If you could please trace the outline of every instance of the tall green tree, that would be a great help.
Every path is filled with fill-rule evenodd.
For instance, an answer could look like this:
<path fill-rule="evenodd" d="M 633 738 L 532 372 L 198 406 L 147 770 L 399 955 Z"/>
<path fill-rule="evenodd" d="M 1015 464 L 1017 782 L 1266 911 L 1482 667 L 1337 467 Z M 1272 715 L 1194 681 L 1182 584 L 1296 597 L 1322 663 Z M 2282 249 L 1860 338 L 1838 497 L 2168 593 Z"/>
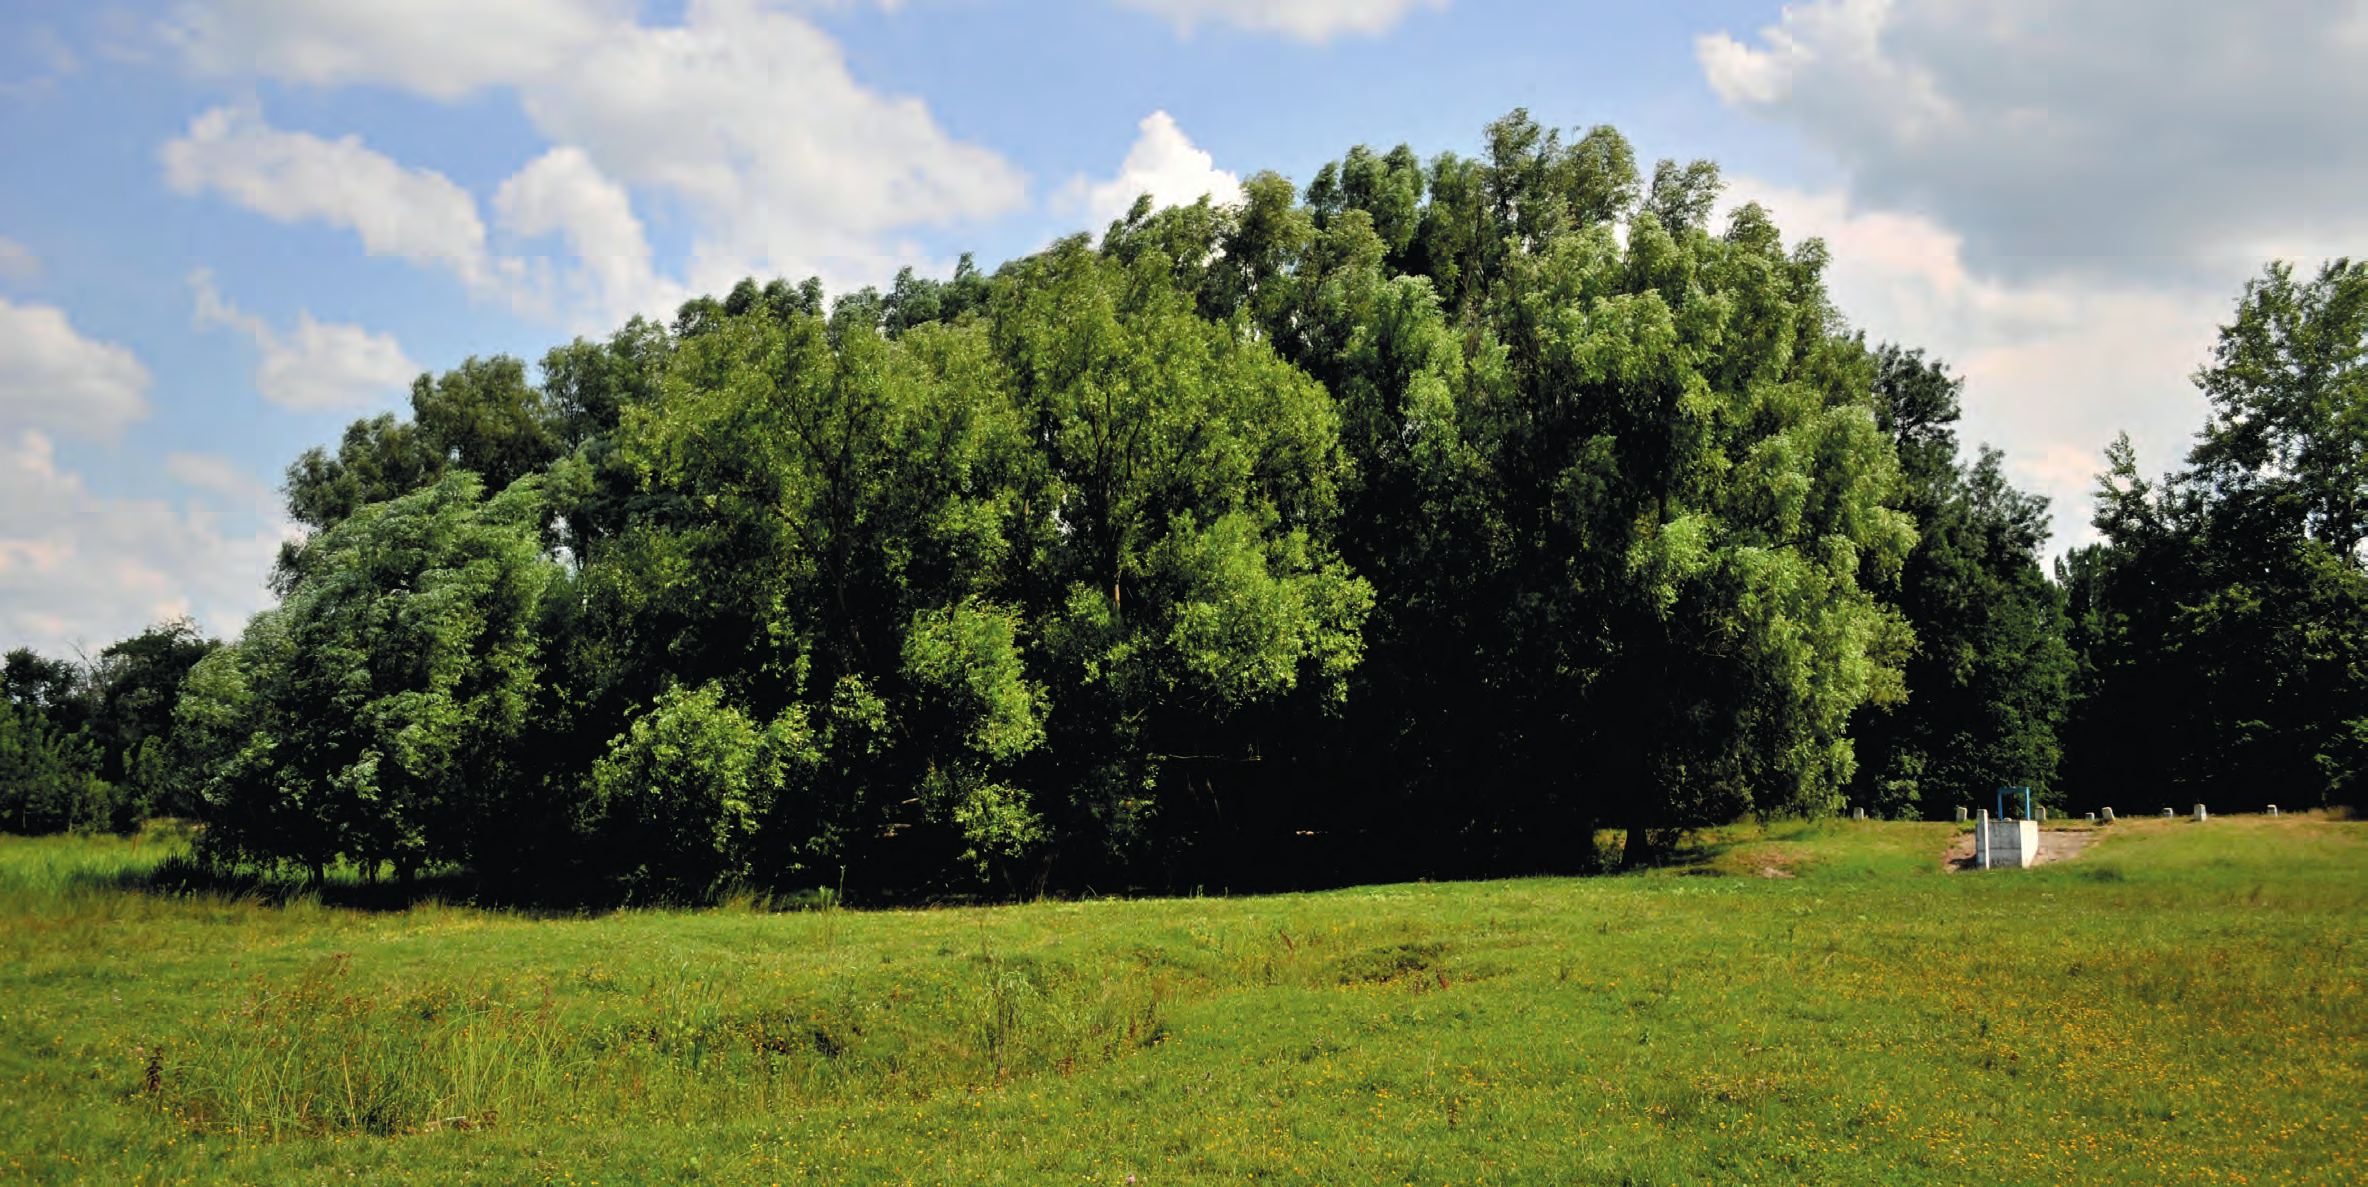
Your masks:
<path fill-rule="evenodd" d="M 329 862 L 346 857 L 373 871 L 388 862 L 405 881 L 426 864 L 483 860 L 528 759 L 515 745 L 526 728 L 539 674 L 535 624 L 557 571 L 541 552 L 537 526 L 543 511 L 536 481 L 524 480 L 488 500 L 475 474 L 455 469 L 424 490 L 366 505 L 309 543 L 306 571 L 279 607 L 256 616 L 235 646 L 196 665 L 180 713 L 219 742 L 218 760 L 207 775 L 205 853 L 218 860 L 293 861 L 318 879 Z"/>
<path fill-rule="evenodd" d="M 1359 655 L 1371 587 L 1348 571 L 1333 548 L 1338 484 L 1347 473 L 1333 400 L 1244 325 L 1202 317 L 1167 251 L 1123 238 L 1101 252 L 1074 238 L 1010 271 L 993 307 L 993 336 L 1043 478 L 1028 507 L 1042 548 L 1029 576 L 1032 631 L 1043 641 L 1054 779 L 1065 798 L 1052 826 L 1076 859 L 1110 860 L 1147 835 L 1170 800 L 1190 797 L 1197 765 L 1253 760 L 1260 735 L 1248 715 L 1303 688 L 1336 702 Z M 1234 282 L 1247 305 L 1271 293 L 1295 230 L 1252 229 L 1255 244 L 1226 256 L 1243 262 Z"/>
<path fill-rule="evenodd" d="M 1032 548 L 1025 440 L 982 326 L 917 323 L 890 337 L 866 319 L 835 324 L 807 311 L 757 307 L 711 320 L 678 344 L 657 397 L 625 412 L 619 457 L 636 473 L 640 509 L 585 570 L 590 607 L 576 661 L 595 721 L 638 712 L 673 689 L 719 684 L 719 714 L 807 722 L 816 756 L 808 778 L 768 799 L 764 870 L 779 879 L 876 854 L 884 835 L 912 834 L 941 861 L 963 851 L 983 862 L 1012 859 L 1035 819 L 1010 765 L 1036 745 L 1039 696 L 1022 672 L 1012 599 Z"/>
<path fill-rule="evenodd" d="M 1963 382 L 1920 352 L 1887 345 L 1876 352 L 1875 397 L 1880 426 L 1892 437 L 1903 470 L 1903 509 L 1915 519 L 1920 536 L 1895 585 L 1883 591 L 1906 618 L 1916 637 L 1904 668 L 1908 698 L 1902 703 L 1862 708 L 1853 725 L 1861 765 L 1848 790 L 1852 803 L 1885 817 L 1936 815 L 2007 786 L 2032 786 L 2043 801 L 2060 803 L 2061 727 L 2068 709 L 2075 658 L 2067 642 L 2062 590 L 2047 580 L 2037 556 L 2047 537 L 2047 500 L 2017 491 L 2004 476 L 2002 453 L 1983 445 L 1972 460 L 1962 460 L 1956 435 Z"/>
<path fill-rule="evenodd" d="M 102 751 L 86 730 L 65 731 L 50 723 L 44 715 L 8 701 L 0 701 L 0 831 L 30 834 L 109 828 L 115 824 L 117 797 L 114 787 L 99 777 Z"/>
<path fill-rule="evenodd" d="M 94 736 L 106 753 L 102 776 L 120 788 L 124 827 L 151 813 L 195 817 L 203 810 L 193 782 L 181 777 L 187 767 L 174 744 L 175 708 L 188 672 L 221 643 L 203 636 L 193 620 L 184 617 L 154 624 L 140 634 L 104 647 L 90 669 Z"/>
<path fill-rule="evenodd" d="M 421 374 L 412 384 L 410 419 L 384 414 L 349 424 L 334 455 L 317 446 L 304 452 L 286 471 L 282 487 L 290 517 L 312 537 L 336 526 L 365 506 L 427 488 L 451 470 L 468 470 L 494 491 L 504 489 L 519 478 L 539 473 L 567 452 L 566 430 L 603 411 L 556 405 L 527 380 L 523 362 L 500 355 L 490 359 L 471 358 L 442 375 Z M 284 594 L 304 574 L 309 554 L 305 538 L 283 544 L 272 582 Z"/>
<path fill-rule="evenodd" d="M 2251 805 L 2356 803 L 2368 751 L 2368 582 L 2362 552 L 2368 458 L 2368 265 L 2337 259 L 2307 278 L 2278 263 L 2247 284 L 2196 382 L 2214 409 L 2182 471 L 2147 481 L 2125 436 L 2110 449 L 2098 496 L 2099 545 L 2070 555 L 2063 567 L 2086 665 L 2074 750 L 2082 793 L 2092 802 Z"/>
<path fill-rule="evenodd" d="M 124 824 L 123 798 L 116 785 L 103 778 L 108 753 L 94 725 L 98 715 L 87 668 L 73 660 L 47 658 L 28 648 L 15 648 L 0 659 L 0 829 L 26 834 L 110 828 Z"/>
<path fill-rule="evenodd" d="M 1648 187 L 1625 140 L 1601 127 L 1568 142 L 1519 111 L 1490 125 L 1484 158 L 1435 158 L 1408 274 L 1394 270 L 1373 213 L 1320 186 L 1309 203 L 1324 227 L 1290 269 L 1298 303 L 1248 311 L 1287 355 L 1340 392 L 1356 474 L 1345 516 L 1349 554 L 1377 586 L 1376 638 L 1339 751 L 1386 755 L 1372 782 L 1403 788 L 1400 810 L 1433 851 L 1461 848 L 1465 869 L 1588 864 L 1597 825 L 1628 828 L 1632 861 L 1648 861 L 1673 832 L 1750 810 L 1829 811 L 1855 768 L 1846 723 L 1862 702 L 1897 699 L 1904 624 L 1874 598 L 1916 537 L 1897 501 L 1897 466 L 1870 399 L 1871 363 L 1826 302 L 1821 243 L 1788 250 L 1765 213 L 1746 206 L 1717 234 L 1706 225 L 1718 188 L 1715 167 L 1662 162 Z"/>

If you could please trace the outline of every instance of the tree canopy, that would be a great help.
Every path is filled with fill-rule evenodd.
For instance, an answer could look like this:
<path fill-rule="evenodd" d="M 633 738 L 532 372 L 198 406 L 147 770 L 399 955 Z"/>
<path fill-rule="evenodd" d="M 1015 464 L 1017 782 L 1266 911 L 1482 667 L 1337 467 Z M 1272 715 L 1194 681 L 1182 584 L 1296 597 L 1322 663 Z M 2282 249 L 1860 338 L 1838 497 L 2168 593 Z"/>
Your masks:
<path fill-rule="evenodd" d="M 413 384 L 408 415 L 367 417 L 287 470 L 292 539 L 271 574 L 282 601 L 224 646 L 167 623 L 80 664 L 12 653 L 0 730 L 0 803 L 20 829 L 104 826 L 161 810 L 202 817 L 209 860 L 396 873 L 458 868 L 526 892 L 699 900 L 745 885 L 912 897 L 1599 869 L 1659 861 L 1687 830 L 1745 815 L 1939 815 L 2012 784 L 2062 806 L 2180 787 L 2242 802 L 2265 776 L 2331 802 L 2353 794 L 2368 741 L 2362 446 L 2368 271 L 2340 261 L 2310 278 L 2275 265 L 2247 290 L 2199 382 L 2215 410 L 2184 470 L 2153 482 L 2116 446 L 2091 545 L 2042 570 L 2046 501 L 2014 489 L 2003 453 L 1957 440 L 1963 382 L 1916 348 L 1866 343 L 1825 291 L 1826 245 L 1786 237 L 1759 206 L 1723 207 L 1715 164 L 1641 159 L 1616 129 L 1551 130 L 1519 110 L 1487 126 L 1476 156 L 1354 146 L 1306 184 L 1256 173 L 1237 204 L 1136 205 L 1108 227 L 984 272 L 966 255 L 947 281 L 900 272 L 886 291 L 758 280 L 524 361 L 474 358 Z"/>

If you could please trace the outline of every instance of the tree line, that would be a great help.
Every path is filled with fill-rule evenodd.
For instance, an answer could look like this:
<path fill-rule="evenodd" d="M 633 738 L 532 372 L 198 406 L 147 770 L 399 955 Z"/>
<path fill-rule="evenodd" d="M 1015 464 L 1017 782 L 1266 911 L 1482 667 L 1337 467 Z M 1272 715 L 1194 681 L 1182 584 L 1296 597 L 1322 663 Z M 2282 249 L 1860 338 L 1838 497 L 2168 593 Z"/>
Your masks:
<path fill-rule="evenodd" d="M 1749 814 L 1934 816 L 2013 784 L 2056 806 L 2347 802 L 2368 741 L 2368 680 L 2361 669 L 2368 269 L 2338 261 L 2310 279 L 2275 265 L 2247 290 L 2200 382 L 2216 410 L 2183 471 L 2147 482 L 2124 441 L 2101 482 L 2097 542 L 2042 570 L 2047 501 L 2013 488 L 1998 450 L 1958 442 L 1961 382 L 1919 350 L 1867 343 L 1826 295 L 1822 242 L 1787 243 L 1765 210 L 1745 204 L 1713 226 L 1720 178 L 1708 161 L 1651 168 L 1608 126 L 1562 135 L 1518 111 L 1489 125 L 1478 156 L 1353 149 L 1302 186 L 1266 172 L 1232 205 L 1153 206 L 1004 266 L 848 293 L 755 280 L 542 358 L 473 360 L 413 385 L 410 416 L 366 418 L 290 465 L 283 490 L 301 532 L 270 574 L 279 603 L 222 646 L 168 623 L 78 666 L 12 652 L 0 742 L 0 802 L 15 829 L 119 825 L 152 811 L 201 819 L 207 861 L 394 875 L 455 868 L 519 890 L 698 900 L 732 886 L 844 885 L 875 896 L 1296 884 L 1651 864 L 1688 830 Z"/>

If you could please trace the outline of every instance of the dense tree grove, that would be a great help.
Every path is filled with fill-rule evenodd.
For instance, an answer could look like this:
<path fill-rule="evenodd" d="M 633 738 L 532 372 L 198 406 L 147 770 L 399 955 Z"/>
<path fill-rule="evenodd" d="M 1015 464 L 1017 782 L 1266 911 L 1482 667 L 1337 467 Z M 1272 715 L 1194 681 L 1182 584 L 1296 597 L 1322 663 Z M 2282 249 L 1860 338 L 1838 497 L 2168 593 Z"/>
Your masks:
<path fill-rule="evenodd" d="M 2100 478 L 2096 523 L 2105 540 L 2066 555 L 2057 575 L 2070 594 L 2074 641 L 2084 655 L 2081 693 L 2067 736 L 2072 793 L 2089 803 L 2356 805 L 2368 756 L 2368 413 L 2368 265 L 2338 259 L 2307 280 L 2280 263 L 2249 284 L 2197 382 L 2214 409 L 2181 470 L 2148 482 L 2126 437 L 2108 451 L 2109 471 Z"/>
<path fill-rule="evenodd" d="M 2185 471 L 2150 484 L 2121 446 L 2100 498 L 2101 542 L 2041 571 L 2046 502 L 2010 486 L 1998 451 L 1959 446 L 1960 383 L 1918 350 L 1865 344 L 1825 295 L 1821 242 L 1789 243 L 1749 204 L 1712 225 L 1721 183 L 1710 163 L 1640 165 L 1608 126 L 1565 137 L 1518 111 L 1490 125 L 1477 158 L 1355 148 L 1300 188 L 1273 173 L 1251 177 L 1239 205 L 1137 206 L 1106 230 L 1004 265 L 827 298 L 819 281 L 755 283 L 524 362 L 474 359 L 413 386 L 410 417 L 367 418 L 289 467 L 285 494 L 304 535 L 274 565 L 279 604 L 222 647 L 170 623 L 77 665 L 12 652 L 0 716 L 0 806 L 13 830 L 123 826 L 153 812 L 200 818 L 209 860 L 396 875 L 456 868 L 518 891 L 700 900 L 739 884 L 908 896 L 1576 870 L 1655 861 L 1686 830 L 1748 814 L 1939 814 L 2012 784 L 2059 804 L 2139 803 L 2159 794 L 2332 803 L 2353 795 L 2368 743 L 2364 672 L 2368 270 L 2342 263 L 2307 281 L 2275 267 L 2249 289 L 2200 382 L 2217 409 Z"/>

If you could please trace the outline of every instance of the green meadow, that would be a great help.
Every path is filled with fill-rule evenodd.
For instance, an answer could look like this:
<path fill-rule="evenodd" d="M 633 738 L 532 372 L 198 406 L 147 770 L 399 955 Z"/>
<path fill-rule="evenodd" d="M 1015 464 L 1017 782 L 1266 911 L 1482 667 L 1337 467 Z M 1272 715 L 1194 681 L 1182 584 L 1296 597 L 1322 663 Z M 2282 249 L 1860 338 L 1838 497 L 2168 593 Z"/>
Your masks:
<path fill-rule="evenodd" d="M 364 910 L 266 887 L 241 895 L 161 891 L 151 872 L 178 849 L 169 836 L 0 840 L 0 1180 L 66 1183 L 1213 1183 L 2357 1183 L 2368 1180 L 2367 825 L 2310 817 L 2127 821 L 2100 830 L 2080 859 L 2024 872 L 1943 872 L 1954 825 L 1831 822 L 1721 829 L 1668 869 L 1616 877 L 1380 886 L 1274 897 L 1064 901 L 918 910 L 797 909 L 750 899 L 712 910 L 550 916 L 439 904 Z"/>

